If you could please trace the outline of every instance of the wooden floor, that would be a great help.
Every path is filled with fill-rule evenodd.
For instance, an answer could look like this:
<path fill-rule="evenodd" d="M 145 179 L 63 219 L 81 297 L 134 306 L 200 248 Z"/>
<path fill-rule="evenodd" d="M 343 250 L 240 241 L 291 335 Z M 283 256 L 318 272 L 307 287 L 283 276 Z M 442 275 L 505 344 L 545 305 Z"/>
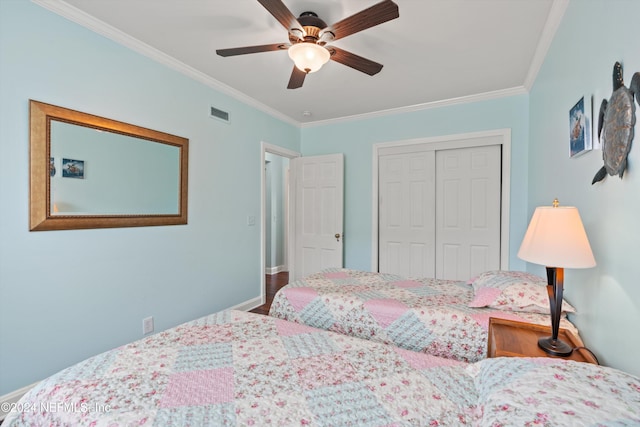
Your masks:
<path fill-rule="evenodd" d="M 250 312 L 257 313 L 267 315 L 268 313 L 275 294 L 277 291 L 288 283 L 289 273 L 287 272 L 282 272 L 276 274 L 270 275 L 266 275 L 266 303 L 263 305 L 255 308 Z"/>

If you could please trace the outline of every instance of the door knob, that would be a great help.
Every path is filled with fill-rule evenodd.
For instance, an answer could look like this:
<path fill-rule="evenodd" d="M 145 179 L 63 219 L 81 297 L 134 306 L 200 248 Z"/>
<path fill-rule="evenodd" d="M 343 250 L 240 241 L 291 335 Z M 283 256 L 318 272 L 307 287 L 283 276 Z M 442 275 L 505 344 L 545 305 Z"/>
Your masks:
<path fill-rule="evenodd" d="M 340 233 L 336 233 L 334 237 L 335 237 L 338 242 L 340 241 L 340 237 L 341 237 Z"/>

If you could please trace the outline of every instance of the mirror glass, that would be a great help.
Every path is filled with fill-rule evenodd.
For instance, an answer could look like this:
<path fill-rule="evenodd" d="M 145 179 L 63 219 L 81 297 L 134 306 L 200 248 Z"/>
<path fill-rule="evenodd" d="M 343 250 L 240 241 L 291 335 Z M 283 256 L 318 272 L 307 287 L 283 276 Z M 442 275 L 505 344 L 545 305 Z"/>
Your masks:
<path fill-rule="evenodd" d="M 186 189 L 188 145 L 187 139 L 31 100 L 31 230 L 40 230 L 186 224 L 187 193 Z"/>
<path fill-rule="evenodd" d="M 52 207 L 51 215 L 92 215 L 179 214 L 179 165 L 180 153 L 178 147 L 78 125 L 52 120 L 50 137 L 52 170 L 50 176 L 50 203 Z"/>

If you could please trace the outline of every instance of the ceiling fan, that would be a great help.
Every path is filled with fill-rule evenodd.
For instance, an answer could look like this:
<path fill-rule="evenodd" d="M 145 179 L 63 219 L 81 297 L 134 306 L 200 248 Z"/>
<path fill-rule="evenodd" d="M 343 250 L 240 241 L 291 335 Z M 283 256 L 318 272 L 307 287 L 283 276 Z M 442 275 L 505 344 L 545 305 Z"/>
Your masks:
<path fill-rule="evenodd" d="M 217 54 L 224 57 L 280 50 L 288 50 L 290 56 L 295 64 L 287 88 L 294 89 L 301 87 L 307 74 L 317 71 L 330 59 L 370 75 L 375 75 L 382 69 L 383 65 L 334 46 L 326 46 L 328 43 L 399 17 L 398 6 L 391 0 L 385 0 L 329 26 L 313 12 L 303 12 L 297 19 L 281 0 L 258 0 L 288 31 L 289 43 L 280 43 L 216 50 Z"/>

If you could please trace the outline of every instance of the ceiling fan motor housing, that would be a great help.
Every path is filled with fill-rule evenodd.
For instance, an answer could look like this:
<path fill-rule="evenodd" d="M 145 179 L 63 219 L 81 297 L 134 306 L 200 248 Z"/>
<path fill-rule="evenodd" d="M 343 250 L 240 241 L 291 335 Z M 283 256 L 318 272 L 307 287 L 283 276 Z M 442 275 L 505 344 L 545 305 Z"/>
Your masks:
<path fill-rule="evenodd" d="M 302 41 L 309 42 L 318 43 L 322 45 L 327 42 L 318 42 L 320 38 L 320 31 L 328 26 L 322 19 L 321 20 L 315 12 L 307 11 L 300 14 L 298 21 L 302 26 L 304 31 L 304 36 Z"/>
<path fill-rule="evenodd" d="M 303 27 L 310 26 L 317 27 L 319 30 L 328 26 L 322 19 L 320 19 L 316 13 L 311 11 L 307 11 L 300 14 L 298 21 Z"/>

